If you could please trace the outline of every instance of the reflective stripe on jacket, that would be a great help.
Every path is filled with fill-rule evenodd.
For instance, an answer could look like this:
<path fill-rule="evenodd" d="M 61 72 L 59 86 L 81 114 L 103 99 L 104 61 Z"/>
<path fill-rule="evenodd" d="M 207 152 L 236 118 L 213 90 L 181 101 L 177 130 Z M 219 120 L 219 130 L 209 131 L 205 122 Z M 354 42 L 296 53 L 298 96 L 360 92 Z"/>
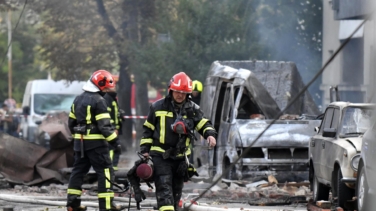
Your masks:
<path fill-rule="evenodd" d="M 85 150 L 93 149 L 99 147 L 107 147 L 108 143 L 107 142 L 115 140 L 118 137 L 111 125 L 110 120 L 111 120 L 109 112 L 107 110 L 107 105 L 105 100 L 99 93 L 85 92 L 80 95 L 76 97 L 71 107 L 71 111 L 69 115 L 69 120 L 68 125 L 74 139 L 74 151 L 80 151 L 80 147 L 81 135 L 84 142 L 84 146 Z M 74 132 L 74 127 L 78 125 L 86 125 L 86 133 L 82 135 Z"/>
<path fill-rule="evenodd" d="M 140 143 L 141 153 L 148 152 L 152 154 L 163 154 L 167 150 L 171 148 L 175 148 L 179 140 L 179 135 L 172 130 L 171 126 L 175 121 L 178 115 L 175 111 L 170 97 L 166 97 L 156 102 L 151 105 L 147 119 L 143 126 L 143 135 Z M 216 132 L 210 121 L 203 116 L 203 112 L 200 110 L 199 106 L 191 101 L 187 101 L 184 105 L 181 115 L 185 118 L 193 119 L 195 130 L 205 138 L 212 136 L 216 137 Z M 185 144 L 187 148 L 185 152 L 188 156 L 191 152 L 189 146 L 191 139 L 186 137 Z M 180 154 L 176 157 L 183 157 L 183 154 Z"/>
<path fill-rule="evenodd" d="M 107 105 L 107 109 L 110 114 L 111 120 L 111 124 L 115 129 L 120 130 L 121 128 L 121 120 L 119 114 L 119 109 L 117 99 L 113 97 L 108 94 L 106 94 L 105 93 L 104 98 L 106 101 Z"/>

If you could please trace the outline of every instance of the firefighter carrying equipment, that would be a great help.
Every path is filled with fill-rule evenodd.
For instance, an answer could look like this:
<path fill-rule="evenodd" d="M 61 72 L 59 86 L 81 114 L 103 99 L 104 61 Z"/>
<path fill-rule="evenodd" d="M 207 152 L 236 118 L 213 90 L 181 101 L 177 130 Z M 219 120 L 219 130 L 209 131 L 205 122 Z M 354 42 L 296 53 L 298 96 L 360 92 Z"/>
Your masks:
<path fill-rule="evenodd" d="M 144 130 L 140 145 L 141 153 L 150 153 L 151 156 L 162 156 L 169 157 L 173 159 L 184 159 L 184 154 L 177 151 L 177 142 L 183 143 L 186 150 L 185 153 L 188 157 L 191 153 L 189 146 L 191 141 L 195 139 L 195 136 L 192 129 L 191 136 L 183 136 L 175 132 L 171 129 L 171 125 L 175 122 L 179 115 L 175 111 L 175 109 L 171 102 L 173 100 L 168 95 L 165 99 L 157 101 L 151 105 L 148 117 L 143 126 Z M 216 137 L 216 132 L 210 121 L 204 117 L 203 113 L 198 105 L 189 100 L 183 104 L 180 116 L 182 116 L 184 120 L 187 120 L 189 126 L 196 130 L 201 135 L 206 139 L 209 136 Z M 190 130 L 186 128 L 187 133 Z M 190 122 L 192 122 L 192 126 L 190 126 Z M 171 156 L 167 156 L 168 153 Z M 187 127 L 187 124 L 184 125 Z"/>
<path fill-rule="evenodd" d="M 82 189 L 83 179 L 91 167 L 95 168 L 98 179 L 98 200 L 100 210 L 112 210 L 114 195 L 111 183 L 108 182 L 106 178 L 113 180 L 114 176 L 108 146 L 117 140 L 117 135 L 110 123 L 110 116 L 107 110 L 107 105 L 105 100 L 102 96 L 103 93 L 99 92 L 92 92 L 86 91 L 76 97 L 71 107 L 71 111 L 69 115 L 68 127 L 73 135 L 74 141 L 75 160 L 70 178 L 67 192 L 68 196 L 73 195 L 80 196 L 82 193 Z M 85 125 L 86 127 L 84 134 L 76 133 L 74 128 L 79 125 Z M 85 152 L 85 157 L 80 157 L 82 147 Z M 83 136 L 84 148 L 80 145 L 81 141 L 81 135 Z"/>

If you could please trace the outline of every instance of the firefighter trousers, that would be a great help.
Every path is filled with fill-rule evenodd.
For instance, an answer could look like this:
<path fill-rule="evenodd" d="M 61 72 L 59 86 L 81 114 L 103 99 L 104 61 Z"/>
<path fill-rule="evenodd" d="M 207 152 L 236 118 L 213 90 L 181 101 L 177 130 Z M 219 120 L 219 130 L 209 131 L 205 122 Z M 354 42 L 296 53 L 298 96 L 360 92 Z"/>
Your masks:
<path fill-rule="evenodd" d="M 97 175 L 98 183 L 98 196 L 99 206 L 100 210 L 110 210 L 112 201 L 113 201 L 114 193 L 112 190 L 112 184 L 108 180 L 114 181 L 114 175 L 112 167 L 112 162 L 109 155 L 109 149 L 106 147 L 97 148 L 85 151 L 83 159 L 80 152 L 75 152 L 75 160 L 70 178 L 67 192 L 68 194 L 68 198 L 73 195 L 75 195 L 79 197 L 82 193 L 82 185 L 85 176 L 89 171 L 92 166 Z M 67 207 L 71 206 L 68 199 Z M 72 207 L 77 206 L 75 203 Z"/>
<path fill-rule="evenodd" d="M 170 158 L 164 159 L 159 156 L 152 156 L 154 168 L 154 180 L 156 191 L 156 196 L 158 208 L 161 211 L 173 210 L 177 210 L 180 199 L 182 194 L 182 190 L 184 185 L 184 178 L 178 175 L 176 171 L 183 160 L 174 160 Z"/>

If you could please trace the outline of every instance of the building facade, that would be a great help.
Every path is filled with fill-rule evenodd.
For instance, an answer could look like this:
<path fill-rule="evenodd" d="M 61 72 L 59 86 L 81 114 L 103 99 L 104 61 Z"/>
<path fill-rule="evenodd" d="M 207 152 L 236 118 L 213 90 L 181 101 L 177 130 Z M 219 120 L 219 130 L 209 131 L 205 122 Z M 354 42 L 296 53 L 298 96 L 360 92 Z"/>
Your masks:
<path fill-rule="evenodd" d="M 376 26 L 374 18 L 368 19 L 369 15 L 373 12 L 376 4 L 373 0 L 360 0 L 356 1 L 350 0 L 323 0 L 323 63 L 324 65 L 336 51 L 366 18 L 367 20 L 364 25 L 355 33 L 353 37 L 340 52 L 323 73 L 322 78 L 322 83 L 320 88 L 323 93 L 322 104 L 325 109 L 330 102 L 330 87 L 334 86 L 338 86 L 340 100 L 344 101 L 348 101 L 356 103 L 367 102 L 375 102 L 374 91 L 376 87 L 374 84 L 376 74 Z"/>

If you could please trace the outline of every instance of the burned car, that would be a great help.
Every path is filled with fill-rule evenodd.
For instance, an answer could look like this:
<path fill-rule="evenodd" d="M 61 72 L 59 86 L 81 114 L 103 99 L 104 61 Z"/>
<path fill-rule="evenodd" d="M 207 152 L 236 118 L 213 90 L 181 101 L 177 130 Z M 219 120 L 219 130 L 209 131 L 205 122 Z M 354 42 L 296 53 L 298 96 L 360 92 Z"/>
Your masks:
<path fill-rule="evenodd" d="M 264 178 L 272 174 L 280 181 L 302 181 L 308 179 L 309 156 L 308 152 L 310 137 L 315 134 L 314 128 L 320 124 L 320 120 L 315 119 L 319 112 L 309 93 L 300 96 L 289 108 L 285 109 L 286 107 L 304 86 L 298 71 L 294 63 L 290 62 L 264 61 L 217 61 L 212 64 L 205 81 L 200 107 L 218 132 L 217 145 L 210 150 L 203 139 L 195 142 L 193 153 L 195 166 L 207 170 L 209 178 L 215 178 L 222 176 L 226 179 Z M 258 136 L 267 128 L 269 128 L 259 139 Z"/>
<path fill-rule="evenodd" d="M 357 198 L 357 211 L 366 211 L 371 210 L 376 207 L 376 200 L 371 200 L 375 198 L 376 184 L 376 170 L 373 163 L 376 159 L 376 152 L 375 154 L 376 144 L 375 140 L 376 134 L 376 124 L 375 113 L 372 120 L 372 125 L 366 132 L 363 137 L 362 142 L 362 149 L 360 154 L 357 169 L 358 169 L 356 194 Z"/>
<path fill-rule="evenodd" d="M 333 102 L 327 107 L 321 124 L 316 135 L 311 138 L 310 148 L 310 177 L 311 187 L 313 191 L 313 197 L 314 201 L 321 200 L 328 200 L 330 188 L 331 189 L 333 198 L 337 198 L 336 205 L 341 207 L 346 208 L 346 202 L 354 196 L 354 191 L 357 172 L 357 168 L 362 144 L 362 136 L 370 126 L 371 115 L 374 108 L 373 104 L 354 103 L 344 102 Z"/>

